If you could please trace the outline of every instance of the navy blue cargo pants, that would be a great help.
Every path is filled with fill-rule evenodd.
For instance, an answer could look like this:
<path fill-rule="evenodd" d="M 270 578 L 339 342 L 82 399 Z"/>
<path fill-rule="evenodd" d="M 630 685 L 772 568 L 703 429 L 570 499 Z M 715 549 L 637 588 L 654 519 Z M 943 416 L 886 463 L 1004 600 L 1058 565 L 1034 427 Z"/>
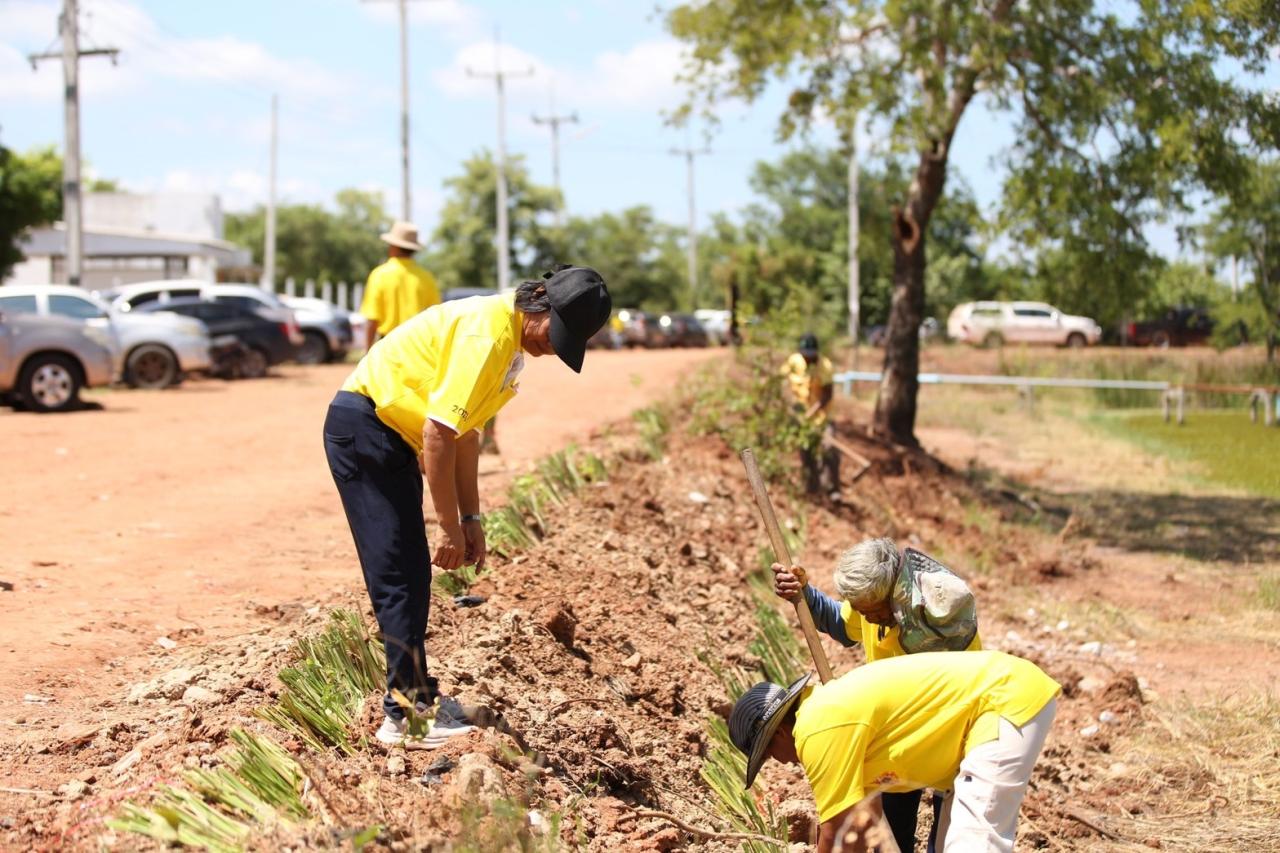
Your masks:
<path fill-rule="evenodd" d="M 886 792 L 881 795 L 883 811 L 900 850 L 907 853 L 914 850 L 919 806 L 923 790 L 917 790 L 908 792 L 894 793 Z M 932 798 L 933 819 L 927 842 L 927 853 L 935 853 L 937 832 L 943 797 L 935 792 Z"/>
<path fill-rule="evenodd" d="M 340 391 L 329 407 L 323 431 L 326 456 L 350 526 L 369 597 L 383 637 L 387 661 L 387 693 L 383 702 L 386 715 L 399 720 L 405 714 L 389 694 L 395 688 L 411 700 L 433 704 L 437 696 L 437 680 L 427 675 L 425 645 L 432 573 L 423 512 L 423 481 L 414 451 L 395 431 L 377 418 L 373 401 L 363 395 Z"/>

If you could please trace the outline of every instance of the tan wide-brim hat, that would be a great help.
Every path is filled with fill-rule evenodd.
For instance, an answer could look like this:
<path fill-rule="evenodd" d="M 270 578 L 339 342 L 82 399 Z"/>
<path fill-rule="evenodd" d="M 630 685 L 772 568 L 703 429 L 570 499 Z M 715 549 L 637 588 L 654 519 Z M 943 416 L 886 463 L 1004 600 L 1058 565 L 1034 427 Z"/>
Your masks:
<path fill-rule="evenodd" d="M 423 247 L 418 241 L 418 229 L 413 223 L 402 221 L 395 221 L 389 232 L 380 235 L 381 240 L 391 245 L 413 251 L 420 251 Z"/>

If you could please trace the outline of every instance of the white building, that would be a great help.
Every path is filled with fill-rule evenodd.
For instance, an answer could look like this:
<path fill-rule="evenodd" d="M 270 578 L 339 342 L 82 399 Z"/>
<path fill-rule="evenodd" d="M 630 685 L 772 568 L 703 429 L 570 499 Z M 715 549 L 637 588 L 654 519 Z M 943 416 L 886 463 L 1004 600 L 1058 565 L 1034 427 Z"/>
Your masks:
<path fill-rule="evenodd" d="M 219 269 L 244 268 L 252 262 L 250 251 L 223 239 L 223 215 L 218 196 L 194 193 L 85 193 L 82 285 L 92 291 L 140 281 L 182 278 L 217 279 Z M 15 266 L 7 284 L 66 283 L 66 237 L 64 225 L 58 223 L 50 227 L 32 229 L 19 245 L 27 259 Z"/>

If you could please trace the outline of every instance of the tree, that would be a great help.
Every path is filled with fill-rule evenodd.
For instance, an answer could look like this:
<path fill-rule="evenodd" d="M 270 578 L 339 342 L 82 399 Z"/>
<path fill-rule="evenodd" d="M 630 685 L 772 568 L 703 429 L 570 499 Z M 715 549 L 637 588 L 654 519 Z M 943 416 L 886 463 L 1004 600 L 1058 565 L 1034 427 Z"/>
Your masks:
<path fill-rule="evenodd" d="M 496 165 L 489 151 L 483 151 L 462 163 L 462 173 L 444 181 L 448 193 L 439 224 L 432 237 L 428 265 L 446 287 L 495 287 L 497 274 L 496 221 Z M 532 183 L 522 156 L 508 158 L 507 169 L 511 268 L 515 277 L 535 275 L 553 264 L 564 248 L 550 219 L 561 203 L 556 189 Z"/>
<path fill-rule="evenodd" d="M 686 288 L 683 253 L 680 242 L 683 230 L 658 221 L 649 206 L 635 206 L 616 213 L 603 213 L 593 217 L 572 217 L 567 225 L 563 237 L 563 257 L 565 261 L 592 266 L 598 270 L 608 285 L 615 307 L 635 307 L 647 310 L 666 311 L 676 308 Z"/>
<path fill-rule="evenodd" d="M 1064 246 L 1074 257 L 1091 257 L 1098 275 L 1109 275 L 1113 287 L 1126 287 L 1125 267 L 1147 256 L 1142 226 L 1170 211 L 1187 209 L 1193 190 L 1225 191 L 1240 185 L 1250 142 L 1274 146 L 1280 138 L 1280 108 L 1265 95 L 1218 75 L 1217 65 L 1229 62 L 1256 76 L 1264 70 L 1280 27 L 1273 3 L 1208 4 L 1200 0 L 1142 0 L 1115 13 L 1096 0 L 984 0 L 970 3 L 930 0 L 690 0 L 670 10 L 668 29 L 692 48 L 685 78 L 695 102 L 711 110 L 720 98 L 758 99 L 774 80 L 791 88 L 778 130 L 786 138 L 821 115 L 834 118 L 847 137 L 853 115 L 866 114 L 889 133 L 895 155 L 911 160 L 911 181 L 890 210 L 893 288 L 884 372 L 872 425 L 880 435 L 913 446 L 919 349 L 916 331 L 925 307 L 926 253 L 931 221 L 945 189 L 951 143 L 963 117 L 977 96 L 1013 119 L 1017 141 L 1006 155 L 1005 223 L 1031 244 Z"/>
<path fill-rule="evenodd" d="M 385 259 L 387 246 L 378 239 L 391 219 L 383 207 L 384 201 L 380 193 L 345 188 L 336 194 L 334 212 L 317 205 L 284 205 L 277 207 L 277 288 L 285 279 L 345 282 L 363 282 L 371 269 Z M 227 215 L 224 224 L 226 239 L 251 249 L 255 263 L 261 264 L 264 247 L 265 213 L 261 206 L 248 213 Z"/>
<path fill-rule="evenodd" d="M 1223 203 L 1213 215 L 1204 230 L 1209 251 L 1221 260 L 1242 260 L 1246 271 L 1253 276 L 1248 295 L 1262 310 L 1252 312 L 1256 332 L 1260 332 L 1266 342 L 1268 362 L 1274 362 L 1277 349 L 1280 345 L 1280 160 L 1257 161 L 1251 166 L 1249 178 L 1235 195 Z"/>
<path fill-rule="evenodd" d="M 50 224 L 61 217 L 61 201 L 62 161 L 52 146 L 33 149 L 24 155 L 0 145 L 0 281 L 8 276 L 14 265 L 23 260 L 24 256 L 18 246 L 21 236 L 31 227 Z"/>

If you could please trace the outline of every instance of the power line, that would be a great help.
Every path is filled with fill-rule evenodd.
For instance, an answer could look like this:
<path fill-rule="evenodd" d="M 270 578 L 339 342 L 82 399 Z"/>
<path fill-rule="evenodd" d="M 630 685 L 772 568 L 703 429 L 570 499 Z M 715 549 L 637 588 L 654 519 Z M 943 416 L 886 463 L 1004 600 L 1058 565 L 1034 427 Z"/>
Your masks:
<path fill-rule="evenodd" d="M 535 70 L 531 67 L 524 71 L 502 71 L 499 35 L 495 28 L 494 45 L 494 70 L 490 72 L 479 72 L 467 67 L 467 74 L 472 77 L 493 79 L 496 85 L 498 114 L 497 121 L 497 154 L 496 158 L 497 186 L 497 227 L 498 283 L 500 293 L 510 289 L 510 248 L 506 170 L 505 119 L 505 78 L 510 77 L 518 78 L 532 76 Z"/>
<path fill-rule="evenodd" d="M 77 0 L 65 0 L 59 20 L 61 51 L 29 55 L 33 71 L 37 70 L 39 61 L 49 59 L 62 59 L 64 79 L 64 110 L 65 146 L 63 161 L 63 219 L 66 231 L 66 262 L 67 282 L 73 286 L 80 286 L 83 261 L 83 220 L 81 200 L 81 161 L 78 75 L 81 56 L 109 56 L 115 65 L 120 50 L 113 48 L 96 48 L 85 50 L 79 49 Z"/>
<path fill-rule="evenodd" d="M 560 179 L 559 134 L 560 125 L 566 123 L 578 124 L 579 120 L 576 112 L 561 115 L 555 113 L 554 86 L 550 94 L 550 109 L 548 115 L 540 118 L 536 113 L 531 116 L 533 122 L 537 125 L 545 125 L 550 127 L 551 136 L 552 158 L 553 185 L 560 198 L 560 205 L 556 212 L 556 225 L 562 225 L 565 205 Z"/>

